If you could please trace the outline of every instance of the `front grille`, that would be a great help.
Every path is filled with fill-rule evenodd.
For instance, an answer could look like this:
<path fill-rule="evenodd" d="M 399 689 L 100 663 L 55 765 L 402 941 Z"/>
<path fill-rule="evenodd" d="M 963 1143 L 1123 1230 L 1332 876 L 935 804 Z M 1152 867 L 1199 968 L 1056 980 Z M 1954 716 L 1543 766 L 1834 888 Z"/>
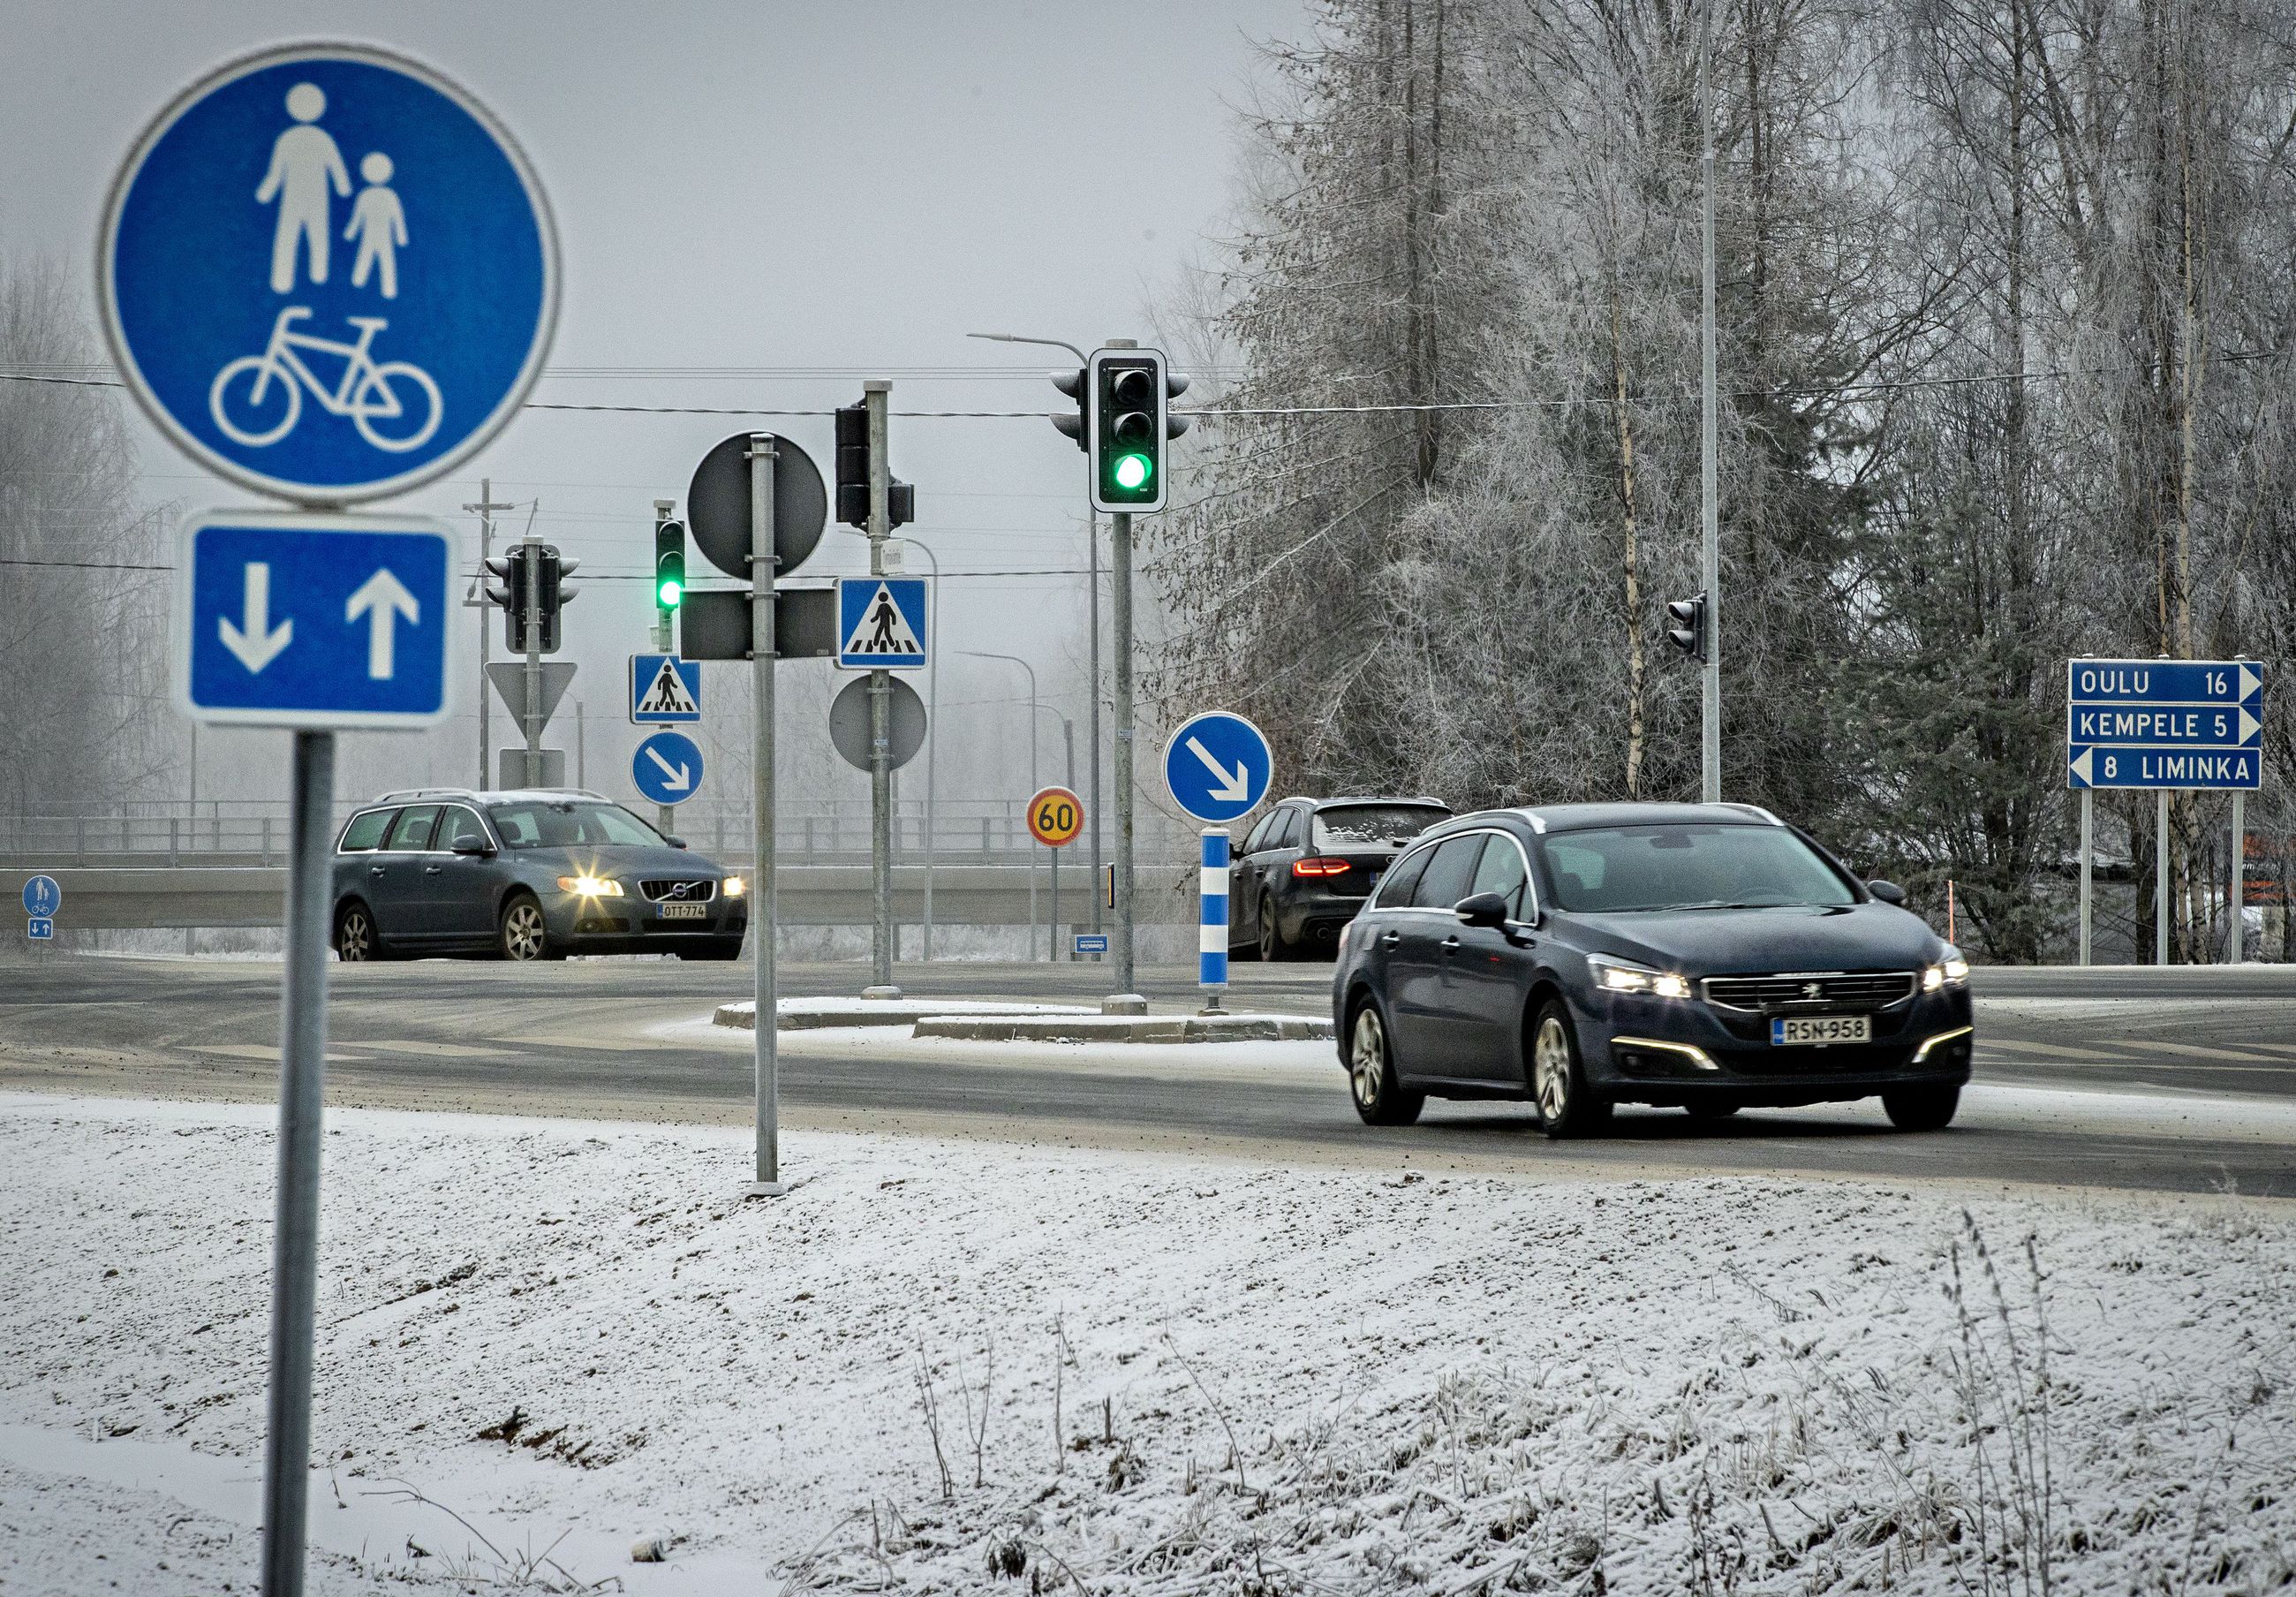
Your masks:
<path fill-rule="evenodd" d="M 650 901 L 695 903 L 709 902 L 715 898 L 717 885 L 715 879 L 660 879 L 641 881 L 639 885 L 644 896 Z"/>
<path fill-rule="evenodd" d="M 1908 971 L 1812 973 L 1707 977 L 1702 984 L 1709 1003 L 1751 1012 L 1801 1012 L 1848 1008 L 1869 1008 L 1894 1004 L 1913 995 L 1918 976 Z"/>

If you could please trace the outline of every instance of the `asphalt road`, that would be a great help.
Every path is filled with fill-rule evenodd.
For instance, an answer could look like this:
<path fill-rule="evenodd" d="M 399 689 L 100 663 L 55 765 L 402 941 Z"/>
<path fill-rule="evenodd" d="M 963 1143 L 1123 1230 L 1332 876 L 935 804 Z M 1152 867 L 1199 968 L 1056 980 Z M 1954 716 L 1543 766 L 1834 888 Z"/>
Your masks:
<path fill-rule="evenodd" d="M 1201 1067 L 1193 1049 L 1133 1050 L 1139 1063 L 1112 1064 L 1072 1050 L 838 1041 L 784 1033 L 781 1087 L 788 1123 L 1124 1148 L 1179 1148 L 1285 1162 L 1404 1163 L 1546 1174 L 1800 1173 L 1985 1183 L 2022 1182 L 2296 1197 L 2296 967 L 1979 971 L 1979 1083 L 1952 1130 L 1931 1137 L 1897 1134 L 1871 1104 L 1754 1112 L 1710 1126 L 1676 1113 L 1622 1111 L 1611 1135 L 1582 1144 L 1546 1144 L 1517 1105 L 1432 1105 L 1419 1127 L 1375 1132 L 1355 1120 L 1335 1062 L 1326 1076 L 1297 1044 L 1282 1067 Z M 536 967 L 441 961 L 332 968 L 330 1101 L 340 1105 L 746 1124 L 751 1101 L 748 1035 L 700 1025 L 718 1001 L 747 996 L 746 966 L 603 959 Z M 277 963 L 40 955 L 0 962 L 0 1089 L 262 1101 L 276 1093 Z M 1108 987 L 1105 967 L 947 964 L 900 968 L 897 980 L 914 994 L 1091 1001 Z M 1321 1014 L 1328 1004 L 1328 966 L 1237 967 L 1230 1008 Z M 853 994 L 866 978 L 859 966 L 784 967 L 784 994 Z M 1187 971 L 1144 972 L 1150 997 L 1177 1005 L 1192 1000 Z"/>

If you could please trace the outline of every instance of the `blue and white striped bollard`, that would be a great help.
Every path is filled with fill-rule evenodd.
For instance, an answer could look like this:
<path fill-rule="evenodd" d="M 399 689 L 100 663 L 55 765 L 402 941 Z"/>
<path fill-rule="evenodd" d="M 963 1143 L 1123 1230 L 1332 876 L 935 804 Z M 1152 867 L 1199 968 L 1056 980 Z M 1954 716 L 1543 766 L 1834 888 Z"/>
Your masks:
<path fill-rule="evenodd" d="M 1229 873 L 1231 836 L 1226 828 L 1206 827 L 1201 834 L 1200 886 L 1200 984 L 1205 991 L 1205 1011 L 1219 1012 L 1222 994 L 1228 984 Z"/>

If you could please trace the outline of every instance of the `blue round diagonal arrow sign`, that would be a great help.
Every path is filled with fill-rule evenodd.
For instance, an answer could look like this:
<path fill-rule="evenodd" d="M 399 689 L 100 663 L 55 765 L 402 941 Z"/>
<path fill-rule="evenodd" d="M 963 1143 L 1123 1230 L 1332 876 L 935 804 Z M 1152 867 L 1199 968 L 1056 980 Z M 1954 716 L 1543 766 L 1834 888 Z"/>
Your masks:
<path fill-rule="evenodd" d="M 1267 738 L 1251 721 L 1229 712 L 1213 712 L 1192 718 L 1173 733 L 1165 751 L 1164 771 L 1167 786 L 1176 803 L 1190 816 L 1218 826 L 1250 812 L 1267 794 L 1272 779 L 1272 754 Z"/>
<path fill-rule="evenodd" d="M 657 804 L 674 805 L 695 797 L 703 776 L 702 754 L 693 740 L 678 733 L 664 731 L 652 734 L 639 744 L 632 760 L 632 780 L 642 796 Z"/>

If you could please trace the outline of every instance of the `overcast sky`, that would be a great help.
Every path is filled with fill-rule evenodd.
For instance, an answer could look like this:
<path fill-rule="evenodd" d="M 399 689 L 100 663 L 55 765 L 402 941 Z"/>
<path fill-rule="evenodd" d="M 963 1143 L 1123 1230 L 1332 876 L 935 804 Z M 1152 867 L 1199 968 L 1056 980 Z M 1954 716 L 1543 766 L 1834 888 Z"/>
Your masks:
<path fill-rule="evenodd" d="M 1304 0 L 1136 0 L 1129 4 L 868 0 L 768 4 L 430 4 L 195 5 L 0 3 L 0 248 L 89 262 L 104 184 L 135 134 L 173 93 L 228 57 L 294 38 L 368 38 L 428 60 L 489 104 L 535 159 L 556 212 L 565 266 L 565 300 L 542 401 L 820 407 L 857 399 L 862 375 L 893 376 L 895 408 L 1047 408 L 1057 399 L 1038 374 L 1062 356 L 967 341 L 968 331 L 1014 331 L 1094 343 L 1148 333 L 1144 309 L 1226 217 L 1235 105 L 1258 77 L 1256 42 L 1306 31 Z M 594 416 L 529 411 L 458 475 L 406 498 L 406 506 L 456 514 L 490 474 L 498 498 L 541 501 L 537 529 L 595 572 L 648 569 L 652 500 L 678 496 L 705 448 L 745 423 L 711 416 Z M 951 572 L 1081 565 L 1082 456 L 1044 422 L 907 420 L 893 425 L 894 470 L 918 486 L 916 525 Z M 1052 695 L 1083 597 L 1078 578 L 952 580 L 943 597 L 946 644 L 1033 655 Z M 595 584 L 569 614 L 594 704 L 652 619 L 643 583 Z M 141 493 L 195 506 L 246 502 L 145 431 Z M 864 568 L 860 540 L 830 537 L 804 575 Z M 830 377 L 659 375 L 701 367 L 837 369 Z M 827 419 L 776 424 L 829 467 Z"/>

